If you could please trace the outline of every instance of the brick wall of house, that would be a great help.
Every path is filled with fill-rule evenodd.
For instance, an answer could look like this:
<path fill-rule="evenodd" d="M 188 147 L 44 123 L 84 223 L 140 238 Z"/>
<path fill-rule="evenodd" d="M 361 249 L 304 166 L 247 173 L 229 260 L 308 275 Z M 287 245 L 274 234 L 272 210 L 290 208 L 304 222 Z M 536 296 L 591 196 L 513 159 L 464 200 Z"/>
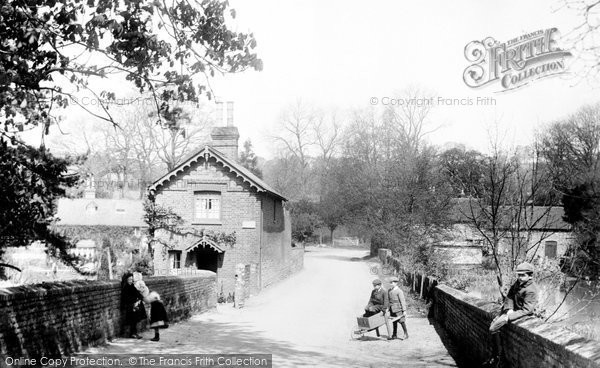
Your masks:
<path fill-rule="evenodd" d="M 283 208 L 282 201 L 264 195 L 263 202 L 262 263 L 262 286 L 266 287 L 290 275 L 292 272 L 293 265 L 298 263 L 295 258 L 301 253 L 297 249 L 292 247 L 291 234 L 291 219 L 288 211 Z"/>
<path fill-rule="evenodd" d="M 444 330 L 445 334 L 451 341 L 451 345 L 456 348 L 461 365 L 467 367 L 478 367 L 483 362 L 491 357 L 493 344 L 489 332 L 490 323 L 501 307 L 497 304 L 485 301 L 444 285 L 439 285 L 437 279 L 420 274 L 402 270 L 400 261 L 385 252 L 381 252 L 385 259 L 382 263 L 388 265 L 387 273 L 402 273 L 409 289 L 427 300 L 433 300 L 429 317 L 433 318 Z M 562 328 L 548 324 L 534 317 L 526 317 L 509 324 L 502 329 L 501 336 L 508 368 L 516 367 L 531 368 L 543 367 L 556 368 L 600 368 L 600 343 L 585 338 Z"/>
<path fill-rule="evenodd" d="M 121 285 L 118 281 L 103 282 L 95 281 L 70 281 L 17 287 L 0 290 L 0 356 L 34 358 L 69 355 L 92 345 L 96 345 L 127 332 L 123 327 L 123 318 L 120 308 Z M 214 273 L 208 272 L 194 277 L 152 277 L 145 280 L 148 288 L 159 293 L 165 305 L 171 321 L 178 321 L 186 318 L 193 314 L 214 308 L 216 304 L 216 282 Z"/>
<path fill-rule="evenodd" d="M 220 292 L 222 286 L 225 295 L 235 290 L 235 269 L 237 264 L 250 265 L 249 286 L 249 293 L 254 294 L 260 289 L 261 277 L 263 287 L 289 275 L 294 265 L 299 264 L 297 259 L 292 260 L 291 229 L 289 213 L 285 215 L 281 200 L 275 199 L 271 196 L 251 190 L 238 178 L 227 169 L 211 160 L 207 166 L 202 161 L 189 167 L 189 171 L 179 174 L 156 192 L 156 202 L 162 206 L 171 208 L 181 216 L 185 222 L 184 227 L 192 227 L 198 230 L 203 229 L 236 234 L 236 244 L 224 252 L 222 265 L 218 270 L 217 286 Z M 221 220 L 219 224 L 197 223 L 194 219 L 194 191 L 217 190 L 221 193 Z M 182 267 L 185 267 L 186 249 L 193 244 L 193 237 L 186 240 L 174 238 L 167 239 L 173 250 L 182 250 Z M 158 244 L 155 248 L 155 269 L 168 270 L 168 252 Z M 262 268 L 258 267 L 262 260 Z"/>
<path fill-rule="evenodd" d="M 203 161 L 192 165 L 188 171 L 178 175 L 156 193 L 156 202 L 165 207 L 170 207 L 182 217 L 185 222 L 182 226 L 216 231 L 228 234 L 235 232 L 236 236 L 236 244 L 231 248 L 225 250 L 222 264 L 218 271 L 217 287 L 220 293 L 221 287 L 226 295 L 235 290 L 235 267 L 237 263 L 252 264 L 258 264 L 258 257 L 260 202 L 259 195 L 255 192 L 248 191 L 241 180 L 222 166 L 216 163 L 212 158 L 208 165 L 204 165 Z M 198 222 L 194 219 L 194 191 L 217 191 L 221 192 L 221 220 L 219 224 L 214 224 Z M 166 251 L 161 251 L 159 256 L 155 258 L 155 267 L 164 270 L 168 269 L 168 255 Z M 185 249 L 192 243 L 175 241 L 173 250 L 182 250 L 182 267 L 186 267 L 185 260 L 187 255 Z M 246 221 L 254 222 L 254 228 L 243 228 L 242 224 Z M 258 284 L 256 272 L 252 277 L 251 284 Z M 195 266 L 187 264 L 188 267 L 195 268 Z"/>

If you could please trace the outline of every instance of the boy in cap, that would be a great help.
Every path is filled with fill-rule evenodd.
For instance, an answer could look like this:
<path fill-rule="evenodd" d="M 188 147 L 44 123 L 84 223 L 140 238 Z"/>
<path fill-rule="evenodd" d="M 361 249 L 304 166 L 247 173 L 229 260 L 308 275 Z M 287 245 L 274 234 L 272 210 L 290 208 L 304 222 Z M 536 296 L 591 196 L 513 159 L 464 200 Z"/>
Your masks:
<path fill-rule="evenodd" d="M 369 317 L 374 315 L 380 312 L 386 313 L 388 309 L 389 305 L 389 301 L 387 292 L 382 288 L 382 283 L 380 279 L 375 279 L 372 283 L 374 288 L 371 293 L 369 301 L 365 308 L 365 312 L 363 317 Z"/>
<path fill-rule="evenodd" d="M 382 288 L 382 283 L 380 279 L 375 279 L 372 283 L 374 288 L 371 293 L 369 301 L 365 308 L 365 312 L 362 317 L 369 317 L 381 312 L 383 313 L 385 318 L 388 337 L 390 337 L 390 326 L 387 318 L 387 314 L 389 306 L 388 294 L 386 290 Z"/>
<path fill-rule="evenodd" d="M 388 339 L 391 339 L 391 327 L 387 317 L 388 309 L 390 306 L 390 304 L 387 291 L 381 287 L 381 280 L 375 279 L 373 282 L 373 291 L 371 291 L 371 297 L 369 298 L 369 302 L 365 308 L 365 314 L 363 314 L 363 317 L 370 317 L 380 312 L 383 313 L 385 320 L 385 328 L 388 334 Z"/>
<path fill-rule="evenodd" d="M 406 324 L 406 320 L 407 306 L 404 294 L 400 287 L 398 285 L 399 279 L 395 276 L 390 279 L 391 287 L 388 292 L 388 296 L 390 305 L 390 313 L 391 317 L 401 317 L 393 322 L 393 333 L 390 339 L 398 339 L 397 335 L 398 321 L 401 325 L 404 333 L 402 340 L 408 339 L 408 334 Z"/>
<path fill-rule="evenodd" d="M 517 266 L 515 271 L 517 275 L 517 280 L 511 287 L 505 299 L 499 315 L 491 323 L 489 330 L 494 340 L 494 357 L 488 361 L 488 365 L 498 365 L 501 356 L 502 348 L 499 336 L 500 329 L 509 322 L 532 314 L 537 304 L 538 290 L 533 280 L 534 267 L 530 263 L 524 262 Z"/>

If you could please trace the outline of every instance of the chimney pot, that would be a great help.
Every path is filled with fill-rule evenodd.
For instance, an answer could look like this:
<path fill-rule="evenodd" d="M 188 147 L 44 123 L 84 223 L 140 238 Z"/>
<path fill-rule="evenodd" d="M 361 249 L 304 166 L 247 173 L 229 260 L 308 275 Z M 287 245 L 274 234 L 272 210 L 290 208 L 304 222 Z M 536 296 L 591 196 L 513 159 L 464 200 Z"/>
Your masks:
<path fill-rule="evenodd" d="M 224 119 L 223 116 L 224 111 L 223 102 L 216 102 L 216 119 L 215 119 L 217 127 L 218 126 L 223 126 Z"/>

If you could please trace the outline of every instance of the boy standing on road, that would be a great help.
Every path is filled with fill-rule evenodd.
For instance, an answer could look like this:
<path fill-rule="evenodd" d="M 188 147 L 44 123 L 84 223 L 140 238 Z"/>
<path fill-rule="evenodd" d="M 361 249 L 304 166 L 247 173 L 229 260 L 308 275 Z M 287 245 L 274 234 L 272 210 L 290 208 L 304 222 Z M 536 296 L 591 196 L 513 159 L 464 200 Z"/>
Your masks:
<path fill-rule="evenodd" d="M 407 306 L 404 294 L 398 284 L 399 279 L 396 277 L 392 277 L 390 280 L 392 286 L 388 292 L 388 294 L 390 305 L 390 312 L 391 317 L 401 317 L 397 320 L 393 321 L 393 333 L 390 339 L 397 339 L 397 333 L 398 323 L 400 323 L 403 329 L 404 335 L 401 339 L 405 340 L 409 338 L 406 325 L 406 320 Z"/>
<path fill-rule="evenodd" d="M 491 366 L 499 366 L 500 358 L 502 355 L 502 347 L 499 335 L 501 328 L 510 322 L 516 320 L 525 316 L 533 314 L 535 308 L 537 304 L 538 292 L 537 287 L 533 280 L 534 266 L 525 262 L 518 265 L 516 269 L 517 276 L 517 280 L 511 287 L 505 299 L 499 315 L 491 323 L 489 330 L 492 335 L 494 342 L 493 348 L 495 356 L 486 363 Z"/>

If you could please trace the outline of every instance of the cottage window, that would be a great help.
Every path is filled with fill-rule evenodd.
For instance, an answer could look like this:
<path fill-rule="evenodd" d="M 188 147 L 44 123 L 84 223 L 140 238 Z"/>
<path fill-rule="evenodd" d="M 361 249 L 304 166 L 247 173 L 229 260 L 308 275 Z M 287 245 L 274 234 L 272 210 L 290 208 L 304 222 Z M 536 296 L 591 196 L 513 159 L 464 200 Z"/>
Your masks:
<path fill-rule="evenodd" d="M 545 244 L 545 256 L 549 258 L 556 258 L 557 254 L 557 242 L 555 241 L 546 241 Z"/>
<path fill-rule="evenodd" d="M 221 197 L 220 193 L 216 192 L 195 192 L 195 217 L 197 220 L 206 219 L 220 219 L 220 207 Z"/>
<path fill-rule="evenodd" d="M 171 269 L 177 269 L 181 268 L 181 251 L 169 251 L 169 264 Z"/>

